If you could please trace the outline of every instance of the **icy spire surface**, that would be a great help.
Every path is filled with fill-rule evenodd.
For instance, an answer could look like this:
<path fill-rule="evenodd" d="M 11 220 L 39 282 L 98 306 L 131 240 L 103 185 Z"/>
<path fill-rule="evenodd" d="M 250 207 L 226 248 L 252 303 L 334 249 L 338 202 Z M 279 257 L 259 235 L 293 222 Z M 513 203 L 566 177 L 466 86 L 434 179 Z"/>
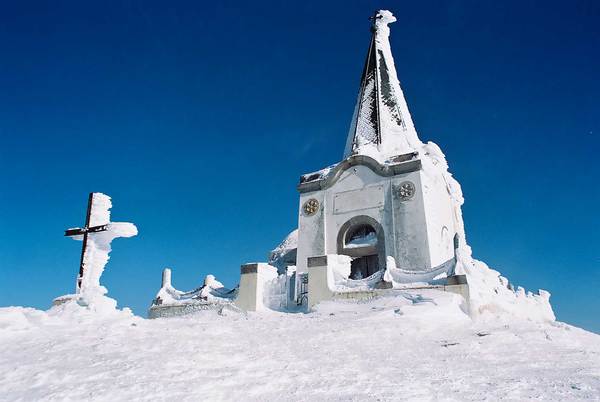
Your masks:
<path fill-rule="evenodd" d="M 358 97 L 354 111 L 343 158 L 356 154 L 362 154 L 371 156 L 378 160 L 383 161 L 391 157 L 417 151 L 422 145 L 416 133 L 408 107 L 398 80 L 389 42 L 389 24 L 397 20 L 390 11 L 380 10 L 371 18 L 373 22 L 371 27 L 372 35 L 362 75 Z"/>

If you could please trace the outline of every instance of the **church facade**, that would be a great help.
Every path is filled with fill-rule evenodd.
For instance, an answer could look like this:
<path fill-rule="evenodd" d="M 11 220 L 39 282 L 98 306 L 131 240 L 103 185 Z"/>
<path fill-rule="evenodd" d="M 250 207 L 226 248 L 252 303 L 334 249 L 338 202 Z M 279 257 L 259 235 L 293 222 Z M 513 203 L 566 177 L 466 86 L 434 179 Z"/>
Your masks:
<path fill-rule="evenodd" d="M 298 272 L 308 272 L 308 258 L 316 256 L 332 254 L 346 255 L 352 258 L 351 279 L 363 279 L 385 269 L 388 256 L 393 256 L 397 266 L 408 273 L 437 275 L 451 268 L 454 257 L 454 229 L 452 208 L 447 191 L 441 186 L 424 190 L 425 179 L 417 153 L 398 155 L 397 162 L 380 163 L 371 157 L 359 154 L 350 156 L 330 170 L 326 176 L 318 174 L 305 177 L 299 186 L 300 196 L 298 243 L 296 264 Z"/>

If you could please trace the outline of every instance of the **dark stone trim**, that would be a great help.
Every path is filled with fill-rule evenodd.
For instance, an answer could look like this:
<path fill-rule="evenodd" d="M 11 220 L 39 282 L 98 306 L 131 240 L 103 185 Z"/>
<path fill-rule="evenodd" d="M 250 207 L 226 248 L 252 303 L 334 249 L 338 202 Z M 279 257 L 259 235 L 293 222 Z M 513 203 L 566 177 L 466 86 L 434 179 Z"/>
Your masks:
<path fill-rule="evenodd" d="M 353 257 L 358 257 L 377 253 L 378 257 L 379 270 L 385 269 L 386 263 L 385 236 L 384 230 L 382 226 L 378 221 L 371 217 L 366 215 L 359 215 L 350 219 L 341 226 L 337 236 L 337 254 L 346 255 Z M 375 229 L 377 237 L 377 245 L 357 248 L 345 248 L 345 240 L 347 232 L 353 227 L 358 225 L 370 225 Z"/>
<path fill-rule="evenodd" d="M 368 167 L 375 173 L 383 177 L 391 177 L 396 175 L 421 170 L 421 162 L 418 158 L 390 165 L 386 164 L 381 164 L 371 157 L 363 155 L 353 155 L 341 162 L 332 169 L 327 176 L 317 180 L 305 182 L 302 182 L 297 186 L 298 192 L 303 193 L 327 189 L 337 182 L 343 172 L 354 166 L 360 165 Z M 416 157 L 416 153 L 411 154 L 406 154 Z"/>
<path fill-rule="evenodd" d="M 466 275 L 454 275 L 447 278 L 447 282 L 446 285 L 459 285 L 468 284 Z"/>
<path fill-rule="evenodd" d="M 256 263 L 248 263 L 250 264 L 245 264 L 241 266 L 241 272 L 242 276 L 244 274 L 257 273 L 258 271 L 258 264 Z"/>
<path fill-rule="evenodd" d="M 327 257 L 328 256 L 324 255 L 322 256 L 318 256 L 308 257 L 307 262 L 307 266 L 308 268 L 317 267 L 327 266 Z"/>

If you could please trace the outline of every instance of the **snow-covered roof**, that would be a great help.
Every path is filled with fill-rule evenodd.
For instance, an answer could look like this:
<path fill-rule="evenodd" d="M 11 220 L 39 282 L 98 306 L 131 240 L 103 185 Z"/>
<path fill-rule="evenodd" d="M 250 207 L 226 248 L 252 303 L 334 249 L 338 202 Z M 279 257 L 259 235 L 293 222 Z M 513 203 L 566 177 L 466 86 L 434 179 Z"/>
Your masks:
<path fill-rule="evenodd" d="M 389 42 L 389 24 L 397 20 L 390 11 L 380 10 L 372 18 L 372 35 L 367 56 L 363 70 L 359 92 L 347 140 L 344 157 L 359 154 L 370 156 L 377 160 L 382 161 L 396 155 L 405 154 L 418 150 L 422 144 L 418 138 L 412 119 L 397 76 Z"/>
<path fill-rule="evenodd" d="M 288 235 L 278 246 L 269 253 L 269 264 L 277 268 L 280 273 L 284 273 L 289 265 L 296 265 L 297 248 L 298 238 L 298 229 L 291 231 Z"/>

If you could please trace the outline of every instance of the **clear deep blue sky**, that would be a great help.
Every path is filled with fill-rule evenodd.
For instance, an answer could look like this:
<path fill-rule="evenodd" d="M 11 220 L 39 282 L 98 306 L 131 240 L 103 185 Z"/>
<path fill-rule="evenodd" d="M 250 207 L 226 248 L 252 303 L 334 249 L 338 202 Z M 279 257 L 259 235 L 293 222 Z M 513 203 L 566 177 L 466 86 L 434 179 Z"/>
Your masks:
<path fill-rule="evenodd" d="M 527 290 L 548 289 L 558 319 L 600 332 L 600 167 L 600 2 L 591 1 L 310 2 L 95 2 L 2 2 L 0 17 L 0 306 L 23 305 L 47 309 L 53 297 L 73 291 L 81 243 L 62 237 L 65 228 L 83 224 L 87 193 L 95 190 L 113 196 L 113 220 L 136 222 L 140 232 L 136 238 L 116 240 L 103 279 L 110 295 L 142 316 L 159 287 L 162 268 L 172 266 L 174 285 L 184 291 L 200 285 L 205 275 L 213 272 L 225 285 L 237 285 L 241 263 L 266 260 L 266 254 L 297 224 L 298 195 L 295 187 L 301 174 L 340 161 L 370 35 L 367 17 L 377 8 L 390 8 L 400 20 L 392 26 L 392 46 L 400 78 L 421 140 L 437 142 L 447 155 L 451 170 L 462 185 L 466 201 L 463 210 L 468 238 L 475 255 Z"/>

